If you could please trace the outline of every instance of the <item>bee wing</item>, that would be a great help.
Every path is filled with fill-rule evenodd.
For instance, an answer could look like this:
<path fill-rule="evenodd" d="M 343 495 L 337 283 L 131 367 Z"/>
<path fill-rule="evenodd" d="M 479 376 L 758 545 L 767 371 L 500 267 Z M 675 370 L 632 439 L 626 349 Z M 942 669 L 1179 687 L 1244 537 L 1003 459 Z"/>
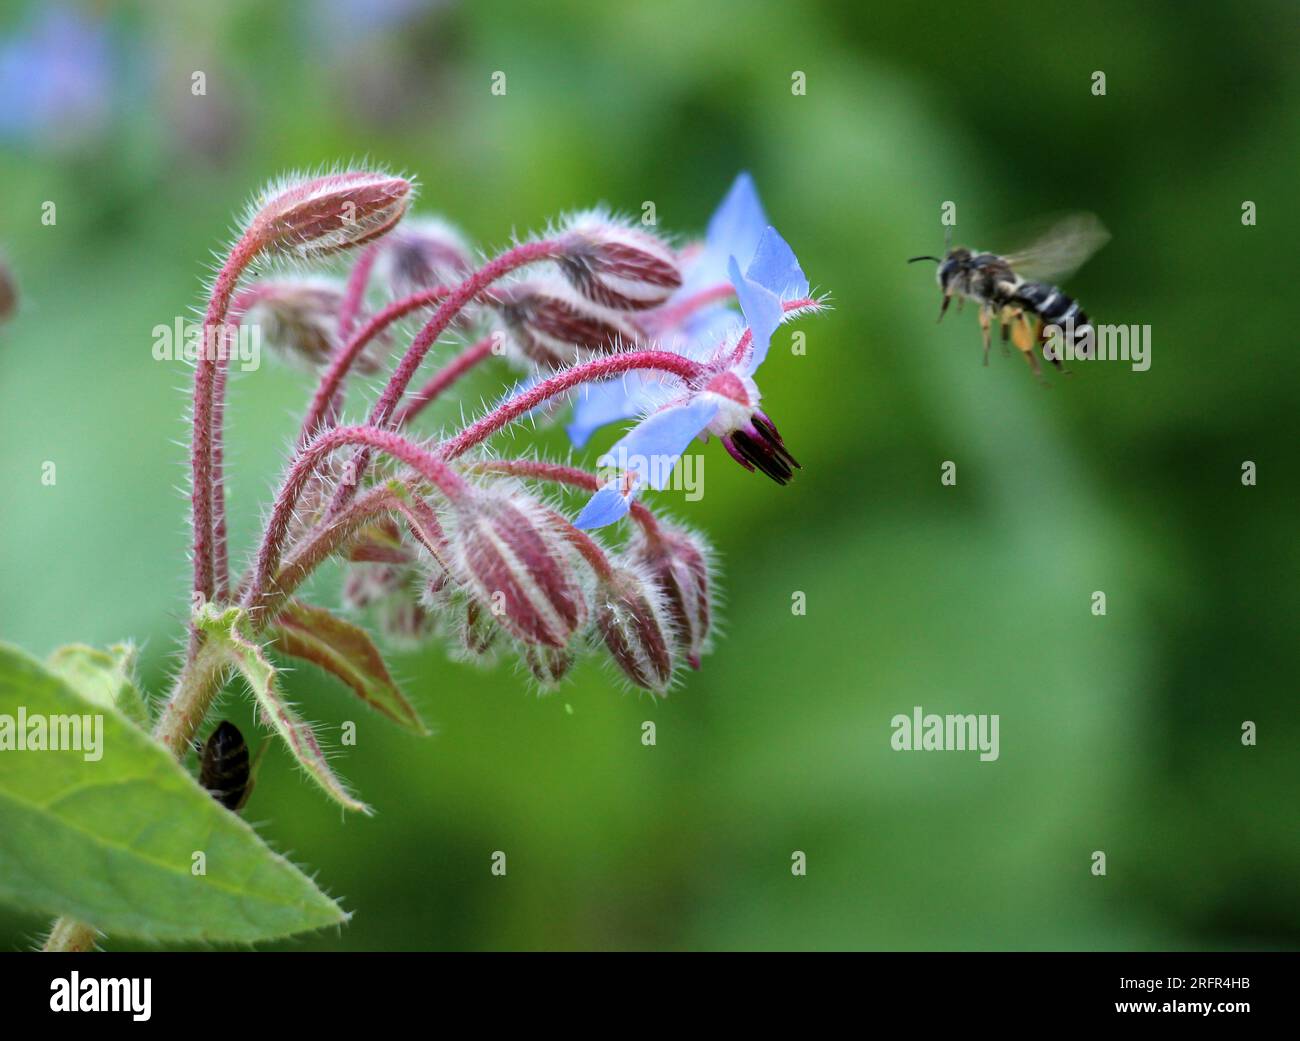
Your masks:
<path fill-rule="evenodd" d="M 1089 213 L 1078 213 L 1059 219 L 1043 234 L 1018 251 L 1004 256 L 1015 272 L 1023 277 L 1049 282 L 1066 280 L 1110 239 L 1109 233 L 1096 216 Z"/>

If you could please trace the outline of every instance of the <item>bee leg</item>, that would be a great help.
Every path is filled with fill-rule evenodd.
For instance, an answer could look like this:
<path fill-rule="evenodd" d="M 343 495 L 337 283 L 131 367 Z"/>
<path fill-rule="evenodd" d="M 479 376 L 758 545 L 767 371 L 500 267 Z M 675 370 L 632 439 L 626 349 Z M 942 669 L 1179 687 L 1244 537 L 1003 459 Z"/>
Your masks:
<path fill-rule="evenodd" d="M 946 293 L 945 292 L 941 305 L 940 311 L 936 322 L 941 322 L 951 302 L 951 295 Z"/>
<path fill-rule="evenodd" d="M 983 363 L 987 368 L 991 339 L 990 331 L 991 321 L 991 309 L 986 305 L 981 305 L 979 313 L 979 321 L 982 333 L 983 345 Z"/>
<path fill-rule="evenodd" d="M 1047 331 L 1049 327 L 1048 322 L 1040 322 L 1038 332 L 1038 343 L 1045 357 L 1053 364 L 1056 369 L 1066 375 L 1070 374 L 1069 370 L 1065 368 L 1062 360 L 1055 351 L 1050 353 L 1047 349 L 1050 338 Z"/>
<path fill-rule="evenodd" d="M 1013 308 L 1004 308 L 999 317 L 1001 348 L 1004 356 L 1010 356 L 1010 349 L 1008 345 L 1010 332 L 1015 320 L 1022 312 Z"/>

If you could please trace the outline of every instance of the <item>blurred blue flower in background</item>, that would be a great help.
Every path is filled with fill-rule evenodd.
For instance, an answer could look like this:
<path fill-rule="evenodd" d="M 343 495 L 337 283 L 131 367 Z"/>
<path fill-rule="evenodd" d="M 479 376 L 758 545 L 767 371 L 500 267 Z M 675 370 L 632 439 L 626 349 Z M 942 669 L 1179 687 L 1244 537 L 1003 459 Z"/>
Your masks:
<path fill-rule="evenodd" d="M 21 29 L 0 41 L 0 138 L 69 150 L 103 133 L 111 106 L 113 70 L 110 36 L 104 23 L 66 5 L 50 5 L 36 12 Z"/>

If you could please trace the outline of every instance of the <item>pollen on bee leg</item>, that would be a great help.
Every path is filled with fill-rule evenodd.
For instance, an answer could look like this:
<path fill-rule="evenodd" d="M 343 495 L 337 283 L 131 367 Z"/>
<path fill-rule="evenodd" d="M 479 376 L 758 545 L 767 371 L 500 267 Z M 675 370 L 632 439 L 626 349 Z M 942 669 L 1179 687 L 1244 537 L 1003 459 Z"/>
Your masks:
<path fill-rule="evenodd" d="M 1027 317 L 1022 312 L 1013 325 L 1013 342 L 1020 351 L 1030 353 L 1034 342 L 1033 330 Z"/>

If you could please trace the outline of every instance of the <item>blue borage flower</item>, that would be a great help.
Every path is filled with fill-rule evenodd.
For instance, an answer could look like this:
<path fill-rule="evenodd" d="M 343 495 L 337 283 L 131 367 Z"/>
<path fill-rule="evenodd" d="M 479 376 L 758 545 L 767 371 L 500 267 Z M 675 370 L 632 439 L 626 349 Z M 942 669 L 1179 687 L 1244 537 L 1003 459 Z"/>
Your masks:
<path fill-rule="evenodd" d="M 665 346 L 703 362 L 704 373 L 688 385 L 662 378 L 624 379 L 597 386 L 579 404 L 568 432 L 579 447 L 603 423 L 640 413 L 644 416 L 606 455 L 620 473 L 591 497 L 574 524 L 581 529 L 599 528 L 623 517 L 642 488 L 663 489 L 682 453 L 696 437 L 717 434 L 730 455 L 749 470 L 760 470 L 783 485 L 798 466 L 772 422 L 758 407 L 761 396 L 752 376 L 768 355 L 772 334 L 785 318 L 787 301 L 808 299 L 809 284 L 791 248 L 770 224 L 756 230 L 754 222 L 766 220 L 749 176 L 742 173 L 710 223 L 708 240 L 696 264 L 688 272 L 683 291 L 695 294 L 709 287 L 713 271 L 725 270 L 744 314 L 743 326 L 723 307 L 732 330 L 703 358 L 699 340 L 689 334 Z M 749 263 L 742 273 L 735 250 L 751 243 Z M 703 324 L 706 335 L 716 333 L 720 316 L 714 313 Z M 720 262 L 721 250 L 733 250 Z"/>
<path fill-rule="evenodd" d="M 708 289 L 728 281 L 728 265 L 731 257 L 752 258 L 768 221 L 749 172 L 739 173 L 720 205 L 711 216 L 703 247 L 687 261 L 682 285 L 665 303 L 667 311 Z M 635 417 L 645 411 L 663 380 L 656 376 L 637 372 L 615 380 L 585 385 L 576 392 L 572 416 L 566 430 L 574 446 L 581 449 L 599 427 Z M 679 328 L 666 330 L 666 347 L 699 361 L 736 327 L 738 319 L 733 309 L 721 302 L 691 312 Z"/>

